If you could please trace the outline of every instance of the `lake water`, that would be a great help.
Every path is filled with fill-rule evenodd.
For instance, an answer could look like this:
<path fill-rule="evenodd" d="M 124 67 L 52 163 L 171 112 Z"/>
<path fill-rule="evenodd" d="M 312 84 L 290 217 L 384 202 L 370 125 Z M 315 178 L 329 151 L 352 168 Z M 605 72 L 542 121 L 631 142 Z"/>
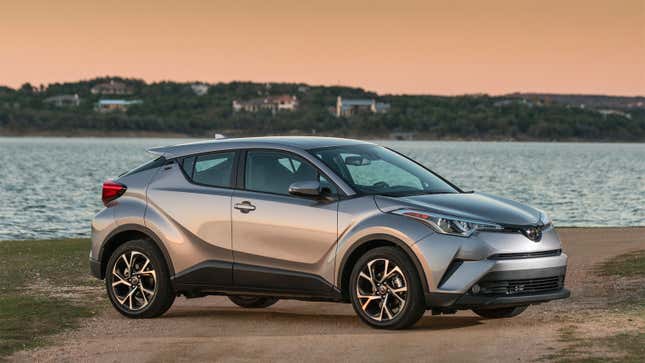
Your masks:
<path fill-rule="evenodd" d="M 392 147 L 418 160 L 465 190 L 473 190 L 491 193 L 524 202 L 547 211 L 558 226 L 645 226 L 645 144 L 563 143 L 474 142 L 448 142 L 426 141 L 402 142 L 384 141 L 379 143 Z M 102 208 L 100 195 L 102 180 L 119 174 L 151 158 L 145 151 L 147 148 L 196 140 L 173 139 L 73 138 L 0 138 L 0 240 L 89 236 L 91 217 Z"/>

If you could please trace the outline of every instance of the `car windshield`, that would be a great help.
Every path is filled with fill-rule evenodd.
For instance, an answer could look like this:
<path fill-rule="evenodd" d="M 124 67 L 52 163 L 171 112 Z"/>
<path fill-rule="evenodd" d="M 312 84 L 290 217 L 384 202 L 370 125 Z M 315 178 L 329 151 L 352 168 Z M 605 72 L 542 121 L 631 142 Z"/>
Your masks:
<path fill-rule="evenodd" d="M 323 162 L 347 183 L 358 192 L 362 194 L 394 196 L 405 196 L 425 194 L 458 193 L 457 189 L 427 169 L 407 158 L 386 148 L 374 145 L 353 145 L 349 146 L 332 147 L 309 150 L 312 154 Z"/>

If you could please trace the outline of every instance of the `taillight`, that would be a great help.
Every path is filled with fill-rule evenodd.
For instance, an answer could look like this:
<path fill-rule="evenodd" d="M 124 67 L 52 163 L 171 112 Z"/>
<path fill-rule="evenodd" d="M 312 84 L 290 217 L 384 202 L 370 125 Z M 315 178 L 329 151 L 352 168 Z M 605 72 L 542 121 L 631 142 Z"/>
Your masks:
<path fill-rule="evenodd" d="M 124 185 L 111 180 L 107 180 L 103 183 L 102 190 L 102 201 L 105 206 L 110 202 L 118 198 L 126 191 L 127 187 Z"/>

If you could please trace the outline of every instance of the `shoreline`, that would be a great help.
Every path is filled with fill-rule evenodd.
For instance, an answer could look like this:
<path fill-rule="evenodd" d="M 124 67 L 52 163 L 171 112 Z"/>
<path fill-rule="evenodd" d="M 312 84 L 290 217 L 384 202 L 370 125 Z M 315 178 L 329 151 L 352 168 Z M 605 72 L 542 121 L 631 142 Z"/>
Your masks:
<path fill-rule="evenodd" d="M 637 226 L 591 226 L 593 227 L 585 226 L 556 226 L 555 229 L 559 232 L 569 230 L 574 230 L 577 232 L 589 232 L 594 231 L 598 232 L 605 231 L 629 231 L 641 229 L 645 232 L 645 225 L 641 225 Z M 83 236 L 63 236 L 39 238 L 25 239 L 0 239 L 0 244 L 7 242 L 19 242 L 42 241 L 72 240 L 83 239 L 90 239 L 92 235 L 85 235 Z"/>
<path fill-rule="evenodd" d="M 640 225 L 638 226 L 569 226 L 556 226 L 555 228 L 557 232 L 568 230 L 574 230 L 580 232 L 603 231 L 608 231 L 612 230 L 617 231 L 629 231 L 634 230 L 643 229 L 645 234 L 645 225 Z M 22 239 L 0 239 L 0 244 L 6 242 L 18 242 L 41 241 L 45 241 L 52 240 L 50 241 L 63 240 L 90 239 L 92 237 L 89 235 L 82 236 L 63 236 L 42 238 Z"/>

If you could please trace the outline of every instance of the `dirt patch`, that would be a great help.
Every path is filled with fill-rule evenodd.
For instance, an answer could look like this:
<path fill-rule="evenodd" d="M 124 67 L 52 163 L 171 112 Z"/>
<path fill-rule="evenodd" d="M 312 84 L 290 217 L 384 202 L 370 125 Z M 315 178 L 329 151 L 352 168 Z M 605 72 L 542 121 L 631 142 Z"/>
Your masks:
<path fill-rule="evenodd" d="M 85 320 L 81 329 L 59 335 L 55 346 L 17 353 L 10 358 L 16 361 L 158 361 L 210 361 L 214 359 L 228 361 L 385 361 L 513 361 L 558 360 L 572 358 L 559 353 L 571 347 L 571 339 L 566 339 L 567 328 L 576 339 L 604 339 L 644 329 L 643 315 L 635 315 L 614 304 L 624 299 L 621 294 L 624 286 L 638 281 L 618 280 L 595 273 L 596 264 L 611 257 L 643 248 L 645 244 L 645 229 L 576 229 L 559 230 L 566 252 L 570 257 L 566 285 L 573 293 L 570 299 L 530 307 L 524 314 L 512 319 L 485 320 L 467 311 L 447 316 L 432 316 L 427 313 L 413 329 L 402 331 L 382 331 L 369 328 L 359 322 L 350 305 L 340 304 L 281 301 L 269 309 L 247 310 L 236 307 L 224 297 L 210 297 L 192 300 L 178 299 L 172 309 L 161 318 L 148 320 L 127 320 L 111 309 L 95 318 Z M 608 339 L 605 347 L 593 353 L 613 357 L 622 357 Z"/>

